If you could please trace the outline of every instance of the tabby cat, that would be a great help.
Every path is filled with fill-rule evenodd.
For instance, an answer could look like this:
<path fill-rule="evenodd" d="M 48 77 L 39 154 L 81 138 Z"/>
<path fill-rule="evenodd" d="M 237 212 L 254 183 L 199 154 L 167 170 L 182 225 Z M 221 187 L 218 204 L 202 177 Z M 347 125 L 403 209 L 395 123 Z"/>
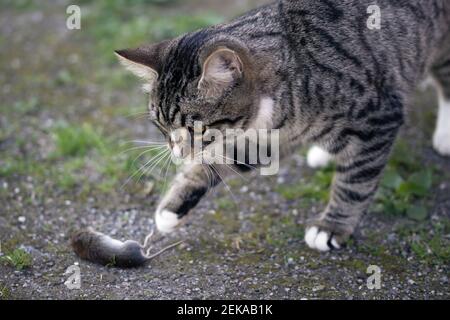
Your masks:
<path fill-rule="evenodd" d="M 195 120 L 222 131 L 228 128 L 248 129 L 253 128 L 279 129 L 283 155 L 304 144 L 312 145 L 307 158 L 309 166 L 318 167 L 335 161 L 336 171 L 329 202 L 325 210 L 307 226 L 305 240 L 309 247 L 322 251 L 339 248 L 354 231 L 363 213 L 368 211 L 398 132 L 404 121 L 406 108 L 417 85 L 429 75 L 434 81 L 439 97 L 439 114 L 433 144 L 437 152 L 444 156 L 450 156 L 450 0 L 282 0 L 250 12 L 231 22 L 210 27 L 156 44 L 116 52 L 122 63 L 145 81 L 145 87 L 150 96 L 149 109 L 150 118 L 167 137 L 174 154 L 181 157 L 179 142 L 170 135 L 176 128 L 191 132 Z M 205 172 L 202 165 L 186 161 L 185 167 L 177 175 L 157 209 L 155 219 L 158 230 L 164 233 L 172 232 L 184 217 L 201 199 L 211 186 L 218 184 L 223 177 L 216 171 Z M 368 6 L 376 4 L 380 10 L 380 28 L 369 28 Z M 242 173 L 250 169 L 245 163 L 233 162 L 234 170 Z"/>

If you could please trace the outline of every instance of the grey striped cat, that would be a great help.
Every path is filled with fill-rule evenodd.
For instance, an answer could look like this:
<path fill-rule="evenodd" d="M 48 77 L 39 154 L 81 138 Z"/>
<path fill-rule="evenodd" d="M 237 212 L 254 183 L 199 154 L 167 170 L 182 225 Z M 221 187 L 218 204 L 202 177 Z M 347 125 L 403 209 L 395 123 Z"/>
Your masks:
<path fill-rule="evenodd" d="M 368 211 L 397 134 L 404 121 L 405 113 L 417 85 L 429 75 L 433 78 L 439 97 L 439 114 L 433 144 L 437 152 L 444 156 L 450 156 L 450 0 L 282 0 L 250 12 L 228 23 L 217 25 L 156 44 L 116 52 L 124 65 L 145 81 L 145 88 L 150 97 L 149 110 L 150 118 L 168 138 L 174 154 L 181 158 L 179 142 L 170 134 L 176 129 L 192 130 L 195 121 L 202 121 L 205 125 L 222 131 L 228 128 L 248 129 L 253 128 L 279 129 L 283 155 L 304 144 L 313 145 L 308 154 L 308 164 L 313 167 L 323 166 L 334 160 L 337 168 L 327 208 L 307 226 L 305 240 L 309 247 L 322 251 L 340 247 L 354 231 L 363 213 Z M 186 161 L 185 167 L 176 177 L 157 209 L 155 219 L 157 227 L 163 233 L 171 232 L 211 187 L 219 183 L 228 170 L 217 165 L 214 171 L 204 171 L 205 164 L 196 164 Z M 376 4 L 380 10 L 380 28 L 369 28 L 368 6 Z M 233 162 L 233 170 L 243 172 L 250 170 L 245 163 Z"/>

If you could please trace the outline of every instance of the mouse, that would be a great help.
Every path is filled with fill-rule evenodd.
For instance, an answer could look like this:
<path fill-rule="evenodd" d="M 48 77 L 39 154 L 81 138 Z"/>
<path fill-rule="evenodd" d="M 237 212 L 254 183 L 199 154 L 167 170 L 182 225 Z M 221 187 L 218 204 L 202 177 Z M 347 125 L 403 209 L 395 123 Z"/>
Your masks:
<path fill-rule="evenodd" d="M 136 268 L 144 265 L 152 259 L 164 252 L 182 243 L 184 241 L 179 241 L 165 248 L 154 254 L 150 255 L 144 251 L 146 247 L 134 240 L 128 240 L 124 242 L 115 239 L 105 234 L 98 232 L 91 228 L 87 228 L 74 233 L 71 238 L 71 245 L 76 254 L 81 258 L 88 261 L 106 266 L 113 266 L 121 268 Z"/>

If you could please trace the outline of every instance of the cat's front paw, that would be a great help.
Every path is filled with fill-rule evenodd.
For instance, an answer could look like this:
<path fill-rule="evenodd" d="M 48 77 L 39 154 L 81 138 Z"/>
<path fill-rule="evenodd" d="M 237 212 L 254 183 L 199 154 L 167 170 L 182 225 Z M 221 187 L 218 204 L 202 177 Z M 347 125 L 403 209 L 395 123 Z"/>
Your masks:
<path fill-rule="evenodd" d="M 306 228 L 305 241 L 310 248 L 313 249 L 324 252 L 328 251 L 332 249 L 341 249 L 341 238 L 334 235 L 332 231 L 314 225 Z"/>
<path fill-rule="evenodd" d="M 165 234 L 173 232 L 178 225 L 180 221 L 180 220 L 177 214 L 170 211 L 164 209 L 164 210 L 157 211 L 155 215 L 155 220 L 156 226 L 159 232 Z"/>

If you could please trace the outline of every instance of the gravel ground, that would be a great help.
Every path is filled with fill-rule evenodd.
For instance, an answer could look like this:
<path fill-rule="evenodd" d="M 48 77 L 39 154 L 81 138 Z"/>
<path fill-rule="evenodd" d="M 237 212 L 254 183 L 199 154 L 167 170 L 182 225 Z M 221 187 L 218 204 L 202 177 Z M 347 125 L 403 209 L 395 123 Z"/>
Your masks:
<path fill-rule="evenodd" d="M 22 270 L 0 262 L 0 299 L 306 299 L 450 299 L 449 259 L 437 259 L 430 248 L 420 257 L 412 246 L 417 237 L 434 238 L 436 224 L 450 224 L 450 161 L 436 155 L 430 147 L 430 124 L 428 107 L 436 104 L 431 91 L 417 95 L 416 104 L 423 106 L 413 110 L 402 136 L 422 156 L 422 165 L 436 167 L 443 179 L 433 187 L 429 218 L 419 223 L 402 217 L 371 213 L 365 216 L 353 240 L 342 250 L 323 254 L 308 250 L 303 240 L 305 221 L 323 208 L 323 203 L 306 204 L 301 200 L 287 200 L 276 191 L 278 187 L 309 177 L 314 173 L 304 165 L 304 156 L 297 154 L 285 160 L 278 176 L 266 178 L 254 175 L 228 181 L 231 191 L 222 186 L 208 196 L 189 217 L 177 233 L 155 242 L 155 250 L 182 238 L 185 243 L 155 259 L 146 267 L 128 270 L 98 266 L 78 259 L 68 246 L 69 236 L 73 230 L 89 225 L 119 239 L 143 239 L 153 225 L 153 215 L 159 195 L 156 191 L 147 196 L 117 187 L 114 192 L 81 196 L 78 189 L 68 192 L 60 191 L 51 181 L 25 174 L 0 175 L 0 244 L 4 247 L 22 248 L 32 257 L 32 265 Z M 96 68 L 87 62 L 92 54 L 83 36 L 75 35 L 65 28 L 64 1 L 56 1 L 54 6 L 29 10 L 5 9 L 0 12 L 1 73 L 0 159 L 11 155 L 27 157 L 40 164 L 54 146 L 48 128 L 61 119 L 74 122 L 86 119 L 113 132 L 121 132 L 129 139 L 148 136 L 147 123 L 118 115 L 104 116 L 111 113 L 108 104 L 125 105 L 130 102 L 129 91 L 102 93 L 102 84 L 91 81 L 81 84 L 75 79 L 72 86 L 58 87 L 49 80 L 58 76 L 58 71 L 69 63 L 86 75 Z M 69 276 L 64 272 L 75 264 L 81 270 L 81 289 L 68 289 L 64 283 Z M 381 289 L 369 289 L 367 267 L 377 265 L 381 271 Z M 6 110 L 17 102 L 34 95 L 40 98 L 34 107 L 22 114 L 16 109 Z M 447 229 L 439 235 L 444 249 L 450 245 L 450 235 Z M 221 1 L 209 1 L 213 10 L 219 10 Z M 236 1 L 236 8 L 250 7 L 249 2 Z M 95 185 L 95 177 L 89 177 Z"/>

